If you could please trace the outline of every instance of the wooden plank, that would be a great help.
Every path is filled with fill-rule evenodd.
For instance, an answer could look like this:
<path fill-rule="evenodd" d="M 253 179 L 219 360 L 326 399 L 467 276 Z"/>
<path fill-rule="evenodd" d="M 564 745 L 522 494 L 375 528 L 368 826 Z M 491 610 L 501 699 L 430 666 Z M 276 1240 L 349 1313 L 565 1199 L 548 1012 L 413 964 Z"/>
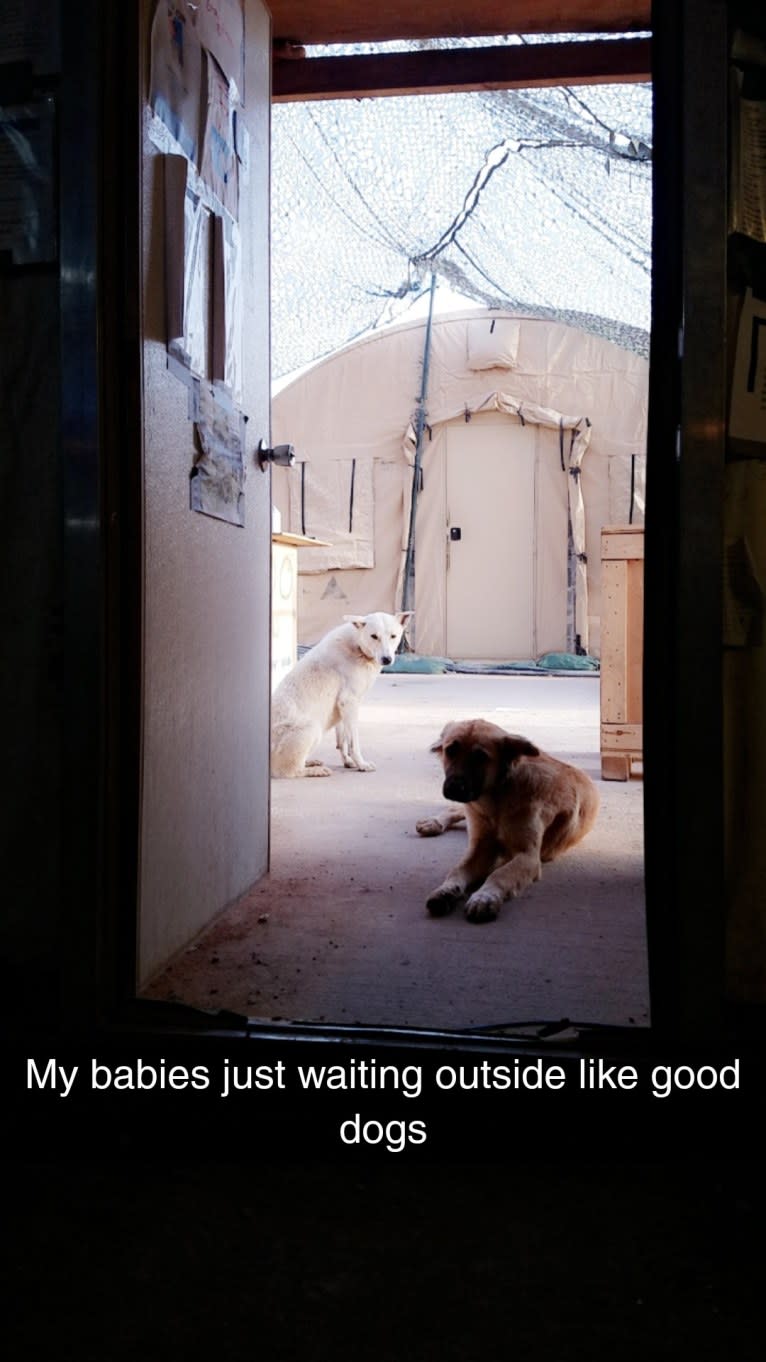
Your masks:
<path fill-rule="evenodd" d="M 285 544 L 283 536 L 272 535 L 272 580 L 271 687 L 272 691 L 297 662 L 297 554 L 293 546 Z"/>
<path fill-rule="evenodd" d="M 642 526 L 602 527 L 602 646 L 601 669 L 601 729 L 602 778 L 626 780 L 639 764 L 642 772 L 643 736 L 642 717 L 643 667 L 644 535 Z"/>
<path fill-rule="evenodd" d="M 626 674 L 627 624 L 626 597 L 627 589 L 627 563 L 623 561 L 607 561 L 602 564 L 601 661 L 601 717 L 603 722 L 619 723 L 627 720 L 626 703 L 627 695 Z"/>
<path fill-rule="evenodd" d="M 639 722 L 634 724 L 601 724 L 601 750 L 637 753 L 642 752 L 643 739 L 642 726 Z"/>
<path fill-rule="evenodd" d="M 601 550 L 602 559 L 616 560 L 621 559 L 644 559 L 644 544 L 643 527 L 639 527 L 640 534 L 635 536 L 624 531 L 602 531 Z"/>
<path fill-rule="evenodd" d="M 640 723 L 642 719 L 643 677 L 643 651 L 644 565 L 643 558 L 628 561 L 627 597 L 628 619 L 627 623 L 626 716 L 630 722 Z"/>
<path fill-rule="evenodd" d="M 272 76 L 272 98 L 275 103 L 483 90 L 643 81 L 650 81 L 650 42 L 644 39 L 630 39 L 471 48 L 313 58 L 282 59 L 276 51 Z"/>
<path fill-rule="evenodd" d="M 283 531 L 278 532 L 272 532 L 272 543 L 277 543 L 298 548 L 317 547 L 332 547 L 331 541 L 325 541 L 306 536 Z"/>
<path fill-rule="evenodd" d="M 616 780 L 627 781 L 630 776 L 631 766 L 630 757 L 618 754 L 602 755 L 601 766 L 602 780 Z"/>
<path fill-rule="evenodd" d="M 312 44 L 390 41 L 399 38 L 417 39 L 519 33 L 551 33 L 648 31 L 651 27 L 651 0 L 417 0 L 386 0 L 385 4 L 370 4 L 368 0 L 269 0 L 273 31 L 278 40 Z"/>

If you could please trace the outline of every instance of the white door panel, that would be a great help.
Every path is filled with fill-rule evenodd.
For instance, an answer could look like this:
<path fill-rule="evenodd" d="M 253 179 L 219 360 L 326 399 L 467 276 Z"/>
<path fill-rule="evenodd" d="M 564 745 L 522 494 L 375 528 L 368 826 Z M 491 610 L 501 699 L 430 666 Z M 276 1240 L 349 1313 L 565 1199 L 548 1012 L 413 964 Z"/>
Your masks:
<path fill-rule="evenodd" d="M 506 419 L 455 424 L 447 431 L 447 621 L 446 638 L 448 655 L 455 658 L 498 660 L 530 659 L 535 652 L 535 552 L 537 433 L 535 426 L 520 426 Z"/>
<path fill-rule="evenodd" d="M 189 509 L 189 477 L 195 450 L 188 389 L 167 367 L 165 320 L 163 158 L 147 135 L 143 147 L 144 373 L 144 646 L 139 943 L 139 974 L 142 982 L 227 904 L 245 892 L 268 868 L 269 833 L 270 573 L 271 533 L 270 478 L 257 469 L 252 456 L 259 439 L 269 437 L 270 378 L 268 289 L 270 73 L 270 15 L 260 0 L 245 0 L 246 65 L 244 119 L 249 137 L 249 177 L 241 175 L 238 215 L 241 235 L 242 409 L 247 416 L 245 526 L 240 528 Z M 147 47 L 154 2 L 143 0 L 142 13 Z"/>

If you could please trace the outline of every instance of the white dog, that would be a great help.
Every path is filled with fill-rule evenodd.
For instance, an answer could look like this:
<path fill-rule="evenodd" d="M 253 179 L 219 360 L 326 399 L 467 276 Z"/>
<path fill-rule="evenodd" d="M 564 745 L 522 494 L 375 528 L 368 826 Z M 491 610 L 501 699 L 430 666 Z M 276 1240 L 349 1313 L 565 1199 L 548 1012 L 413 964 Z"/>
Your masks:
<path fill-rule="evenodd" d="M 374 765 L 364 760 L 360 749 L 357 722 L 360 701 L 384 666 L 392 662 L 406 625 L 413 612 L 406 612 L 395 615 L 378 612 L 363 616 L 344 616 L 344 622 L 326 635 L 298 661 L 277 687 L 272 699 L 271 749 L 273 777 L 330 776 L 331 770 L 318 761 L 310 759 L 310 754 L 325 733 L 334 725 L 337 745 L 345 767 L 362 771 L 374 771 Z"/>

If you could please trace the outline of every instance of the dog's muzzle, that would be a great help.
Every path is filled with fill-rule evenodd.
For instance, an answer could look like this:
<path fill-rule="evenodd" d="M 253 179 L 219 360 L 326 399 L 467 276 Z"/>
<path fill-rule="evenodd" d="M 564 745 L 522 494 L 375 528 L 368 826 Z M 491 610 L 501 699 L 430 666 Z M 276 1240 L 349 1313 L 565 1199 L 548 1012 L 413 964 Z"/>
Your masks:
<path fill-rule="evenodd" d="M 393 661 L 392 657 L 388 656 L 384 656 L 381 660 L 381 665 L 386 666 L 391 665 L 392 661 Z"/>
<path fill-rule="evenodd" d="M 470 802 L 477 797 L 477 791 L 473 790 L 464 778 L 457 776 L 450 776 L 445 779 L 442 792 L 445 799 L 460 802 Z"/>

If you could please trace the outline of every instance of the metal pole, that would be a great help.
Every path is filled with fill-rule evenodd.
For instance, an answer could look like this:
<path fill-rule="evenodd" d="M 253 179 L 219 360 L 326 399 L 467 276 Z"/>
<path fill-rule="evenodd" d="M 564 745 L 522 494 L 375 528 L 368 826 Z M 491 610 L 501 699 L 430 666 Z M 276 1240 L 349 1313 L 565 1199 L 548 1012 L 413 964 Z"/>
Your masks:
<path fill-rule="evenodd" d="M 420 389 L 415 416 L 415 433 L 416 437 L 411 496 L 410 515 L 403 581 L 402 610 L 412 610 L 414 605 L 415 573 L 415 534 L 416 514 L 422 456 L 423 439 L 426 423 L 426 406 L 430 361 L 433 309 L 436 284 L 436 275 L 432 271 L 430 283 L 429 306 L 425 336 Z"/>

